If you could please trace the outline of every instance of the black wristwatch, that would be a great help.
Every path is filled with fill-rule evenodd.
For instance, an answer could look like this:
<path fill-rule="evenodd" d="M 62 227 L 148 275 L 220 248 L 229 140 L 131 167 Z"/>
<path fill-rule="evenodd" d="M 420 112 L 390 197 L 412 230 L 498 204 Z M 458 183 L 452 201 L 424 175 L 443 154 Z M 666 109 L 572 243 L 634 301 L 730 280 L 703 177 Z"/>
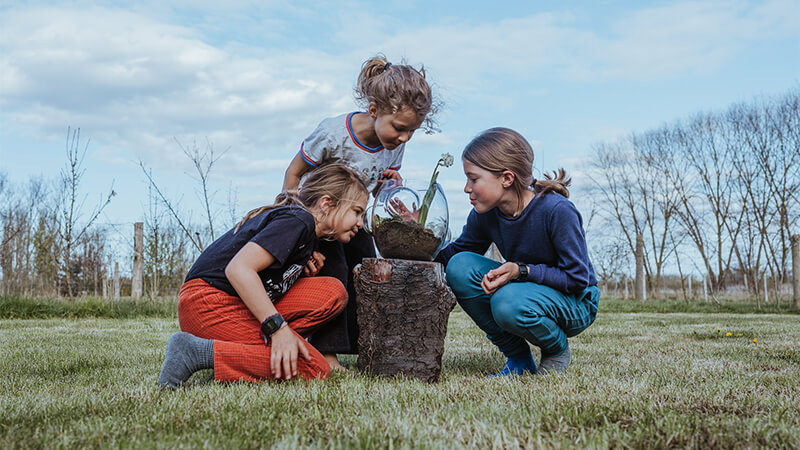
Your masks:
<path fill-rule="evenodd" d="M 515 281 L 527 281 L 528 279 L 529 272 L 527 264 L 523 263 L 517 262 L 517 264 L 519 267 L 519 273 Z"/>
<path fill-rule="evenodd" d="M 281 328 L 285 321 L 279 312 L 273 315 L 268 317 L 262 322 L 261 327 L 261 331 L 265 339 L 269 338 L 273 334 Z"/>

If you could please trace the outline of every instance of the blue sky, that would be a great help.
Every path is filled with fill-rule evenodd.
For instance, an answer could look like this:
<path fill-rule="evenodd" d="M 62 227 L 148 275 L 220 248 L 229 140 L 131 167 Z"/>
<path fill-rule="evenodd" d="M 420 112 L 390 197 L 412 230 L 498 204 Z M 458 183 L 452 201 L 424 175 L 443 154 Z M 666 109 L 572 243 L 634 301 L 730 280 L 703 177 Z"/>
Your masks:
<path fill-rule="evenodd" d="M 89 142 L 83 188 L 89 199 L 99 199 L 113 182 L 118 194 L 101 220 L 125 226 L 144 217 L 148 187 L 137 161 L 147 164 L 166 194 L 200 217 L 189 163 L 175 142 L 210 141 L 217 150 L 229 149 L 211 174 L 218 204 L 225 203 L 229 187 L 238 192 L 238 213 L 271 201 L 280 188 L 284 170 L 304 139 L 323 118 L 357 109 L 351 91 L 362 61 L 380 51 L 392 61 L 423 65 L 445 107 L 439 116 L 440 134 L 417 134 L 407 147 L 402 173 L 409 179 L 426 180 L 441 152 L 457 155 L 474 134 L 493 126 L 507 126 L 522 132 L 535 146 L 535 175 L 563 166 L 575 177 L 576 193 L 585 179 L 592 143 L 647 129 L 703 111 L 721 110 L 734 103 L 795 88 L 800 80 L 800 0 L 750 1 L 630 2 L 611 1 L 531 2 L 330 1 L 302 2 L 232 0 L 228 1 L 45 2 L 0 0 L 0 170 L 20 184 L 32 176 L 56 177 L 64 163 L 66 127 L 78 127 Z M 470 209 L 459 164 L 439 175 L 451 206 L 451 223 L 457 236 Z"/>

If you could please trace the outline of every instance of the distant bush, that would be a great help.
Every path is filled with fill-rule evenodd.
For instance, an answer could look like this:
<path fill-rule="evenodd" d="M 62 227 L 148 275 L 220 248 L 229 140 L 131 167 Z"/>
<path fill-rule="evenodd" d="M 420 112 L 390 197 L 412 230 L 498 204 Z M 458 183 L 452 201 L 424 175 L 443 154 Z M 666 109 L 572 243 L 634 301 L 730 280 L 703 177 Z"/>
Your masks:
<path fill-rule="evenodd" d="M 785 303 L 778 307 L 774 303 L 758 305 L 754 302 L 737 301 L 733 302 L 708 303 L 695 301 L 689 303 L 679 300 L 669 300 L 657 299 L 640 302 L 633 300 L 625 300 L 601 297 L 599 309 L 600 313 L 725 313 L 742 314 L 765 313 L 773 314 L 778 313 L 784 314 L 788 313 L 793 314 L 800 313 L 796 308 Z"/>
<path fill-rule="evenodd" d="M 91 297 L 71 300 L 64 299 L 31 298 L 16 296 L 0 296 L 0 319 L 34 319 L 59 317 L 70 318 L 84 318 L 88 317 L 109 318 L 129 318 L 148 317 L 177 318 L 177 298 L 142 299 L 136 300 L 126 298 L 114 300 Z"/>

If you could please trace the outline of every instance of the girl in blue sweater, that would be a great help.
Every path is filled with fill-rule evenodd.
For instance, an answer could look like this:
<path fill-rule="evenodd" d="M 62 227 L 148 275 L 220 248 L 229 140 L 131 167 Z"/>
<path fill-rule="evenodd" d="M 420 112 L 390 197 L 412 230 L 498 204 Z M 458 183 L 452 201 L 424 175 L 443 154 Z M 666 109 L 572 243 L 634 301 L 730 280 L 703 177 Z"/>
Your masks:
<path fill-rule="evenodd" d="M 505 128 L 492 128 L 475 137 L 463 150 L 462 161 L 467 180 L 464 190 L 473 206 L 460 237 L 441 251 L 435 260 L 445 264 L 447 280 L 461 306 L 507 358 L 506 366 L 495 376 L 519 375 L 530 373 L 562 372 L 568 367 L 571 356 L 567 338 L 577 335 L 593 323 L 597 313 L 600 294 L 592 265 L 589 259 L 580 213 L 568 198 L 570 182 L 562 168 L 556 176 L 537 181 L 532 177 L 533 151 L 526 139 L 515 131 Z M 494 241 L 507 263 L 500 263 L 482 256 Z M 541 348 L 541 358 L 538 371 L 528 343 Z"/>

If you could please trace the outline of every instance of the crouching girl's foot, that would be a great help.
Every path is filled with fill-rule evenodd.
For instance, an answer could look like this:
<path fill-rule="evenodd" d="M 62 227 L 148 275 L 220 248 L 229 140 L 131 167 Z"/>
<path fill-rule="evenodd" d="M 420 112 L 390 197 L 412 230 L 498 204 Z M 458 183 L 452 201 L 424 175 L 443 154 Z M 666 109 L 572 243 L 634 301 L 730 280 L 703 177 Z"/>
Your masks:
<path fill-rule="evenodd" d="M 538 374 L 542 374 L 562 372 L 566 371 L 571 359 L 571 352 L 569 346 L 567 346 L 566 350 L 557 355 L 543 355 L 541 359 Z"/>
<path fill-rule="evenodd" d="M 489 378 L 496 378 L 512 376 L 518 376 L 535 373 L 537 369 L 536 365 L 530 352 L 526 355 L 515 357 L 510 357 L 508 358 L 504 367 L 499 373 L 489 376 Z"/>
<path fill-rule="evenodd" d="M 175 389 L 187 381 L 192 374 L 199 370 L 213 368 L 213 340 L 203 339 L 185 332 L 179 332 L 172 335 L 167 344 L 165 360 L 158 379 L 158 385 L 163 389 Z"/>
<path fill-rule="evenodd" d="M 332 371 L 349 372 L 349 370 L 343 366 L 339 362 L 336 354 L 323 354 L 324 357 L 330 366 L 331 370 Z"/>

